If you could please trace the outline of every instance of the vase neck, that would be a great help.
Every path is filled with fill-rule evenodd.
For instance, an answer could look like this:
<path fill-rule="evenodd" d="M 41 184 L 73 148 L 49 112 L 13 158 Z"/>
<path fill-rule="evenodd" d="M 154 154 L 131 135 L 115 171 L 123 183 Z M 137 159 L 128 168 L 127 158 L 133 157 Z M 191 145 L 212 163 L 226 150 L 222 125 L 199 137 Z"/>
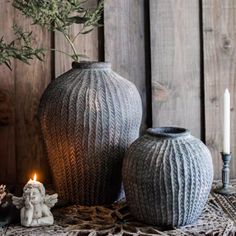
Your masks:
<path fill-rule="evenodd" d="M 159 127 L 155 128 L 151 128 L 147 129 L 147 132 L 149 135 L 161 138 L 168 138 L 172 139 L 175 138 L 184 137 L 190 135 L 190 131 L 188 129 L 177 127 Z"/>
<path fill-rule="evenodd" d="M 107 62 L 101 62 L 89 61 L 75 62 L 76 61 L 72 62 L 72 68 L 75 69 L 110 69 L 111 67 L 111 63 Z"/>

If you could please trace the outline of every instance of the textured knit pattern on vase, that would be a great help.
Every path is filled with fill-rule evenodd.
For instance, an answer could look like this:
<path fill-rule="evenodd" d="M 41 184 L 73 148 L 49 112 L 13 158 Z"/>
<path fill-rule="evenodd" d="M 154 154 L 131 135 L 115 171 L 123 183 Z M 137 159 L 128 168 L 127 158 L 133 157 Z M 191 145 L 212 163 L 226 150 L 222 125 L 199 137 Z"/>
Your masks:
<path fill-rule="evenodd" d="M 182 128 L 160 128 L 148 129 L 147 133 L 135 141 L 128 150 L 123 165 L 123 178 L 126 197 L 131 213 L 138 219 L 144 222 L 155 225 L 161 225 L 180 226 L 190 224 L 197 220 L 201 213 L 207 200 L 211 187 L 213 179 L 213 166 L 210 152 L 204 144 L 198 139 L 190 135 L 189 131 Z"/>
<path fill-rule="evenodd" d="M 42 97 L 39 109 L 40 121 L 44 139 L 56 189 L 60 197 L 66 200 L 83 205 L 93 205 L 110 203 L 116 200 L 120 194 L 121 184 L 121 173 L 123 157 L 126 150 L 133 141 L 138 137 L 142 114 L 141 99 L 136 87 L 130 82 L 112 71 L 108 63 L 85 63 L 73 63 L 73 69 L 51 82 Z"/>

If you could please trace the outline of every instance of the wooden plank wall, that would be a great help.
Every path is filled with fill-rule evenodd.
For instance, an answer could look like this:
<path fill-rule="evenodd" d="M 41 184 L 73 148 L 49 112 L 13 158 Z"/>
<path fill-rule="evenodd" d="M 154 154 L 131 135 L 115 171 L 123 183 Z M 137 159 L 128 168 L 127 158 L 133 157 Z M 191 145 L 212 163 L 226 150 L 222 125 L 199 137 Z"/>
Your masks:
<path fill-rule="evenodd" d="M 25 183 L 35 170 L 38 172 L 42 179 L 50 179 L 49 170 L 46 157 L 44 154 L 39 125 L 37 117 L 37 111 L 38 103 L 42 93 L 51 79 L 51 56 L 49 53 L 45 58 L 45 62 L 43 63 L 36 60 L 30 66 L 22 63 L 16 60 L 12 62 L 12 71 L 8 70 L 5 66 L 1 66 L 0 81 L 1 79 L 0 92 L 0 112 L 1 116 L 0 135 L 0 151 L 1 155 L 0 162 L 0 180 L 4 179 L 4 183 Z M 16 10 L 11 7 L 9 2 L 0 1 L 0 16 L 2 17 L 0 31 L 3 36 L 4 34 L 5 39 L 11 41 L 14 37 L 11 28 L 14 22 L 21 22 L 21 26 L 27 31 L 34 30 L 34 45 L 36 45 L 48 48 L 50 44 L 50 33 L 44 30 L 39 27 L 33 26 L 29 20 L 25 20 Z"/>
<path fill-rule="evenodd" d="M 146 112 L 147 106 L 146 95 L 146 83 L 145 76 L 146 72 L 145 55 L 145 40 L 144 21 L 145 23 L 144 14 L 144 0 L 121 0 L 117 1 L 111 0 L 107 0 L 104 13 L 105 47 L 105 60 L 111 62 L 113 70 L 134 83 L 138 89 L 142 98 L 143 108 L 144 112 L 141 131 L 144 131 L 147 127 L 147 121 Z M 122 17 L 120 16 L 122 11 Z"/>
<path fill-rule="evenodd" d="M 0 66 L 0 158 L 0 180 L 11 183 L 16 181 L 16 163 L 15 140 L 15 91 L 14 68 L 12 72 L 4 66 Z M 6 40 L 12 40 L 13 36 L 9 30 L 13 22 L 14 10 L 7 5 L 4 1 L 0 1 L 0 14 L 1 18 L 0 23 L 0 34 L 3 35 L 4 33 Z"/>
<path fill-rule="evenodd" d="M 179 1 L 165 0 L 150 0 L 150 15 L 151 41 L 152 95 L 153 121 L 153 126 L 184 126 L 191 130 L 192 134 L 201 138 L 201 118 L 200 63 L 199 11 L 199 0 L 183 0 Z"/>
<path fill-rule="evenodd" d="M 40 131 L 39 122 L 37 115 L 38 104 L 42 93 L 50 81 L 51 79 L 51 55 L 49 52 L 44 60 L 44 64 L 38 60 L 35 60 L 30 66 L 22 63 L 17 60 L 15 60 L 15 104 L 15 135 L 16 143 L 15 147 L 16 156 L 16 160 L 17 182 L 21 183 L 25 183 L 34 172 L 37 172 L 42 180 L 49 179 L 49 171 L 45 154 L 44 156 L 43 144 Z M 22 27 L 28 31 L 32 30 L 35 32 L 34 37 L 35 42 L 39 47 L 50 48 L 50 33 L 37 26 L 32 26 L 31 21 L 25 19 L 15 10 L 15 22 L 22 22 Z"/>
<path fill-rule="evenodd" d="M 236 0 L 227 0 L 223 1 L 219 0 L 203 0 L 203 25 L 204 47 L 204 71 L 205 105 L 205 122 L 206 142 L 214 158 L 215 176 L 218 177 L 221 175 L 221 160 L 220 153 L 222 150 L 223 116 L 223 96 L 225 88 L 229 88 L 231 95 L 231 150 L 233 154 L 232 167 L 231 169 L 232 177 L 236 177 L 236 141 L 235 137 L 236 133 L 236 123 L 235 108 L 234 108 L 236 101 Z"/>
<path fill-rule="evenodd" d="M 77 41 L 81 53 L 89 56 L 90 60 L 103 60 L 110 61 L 114 70 L 124 77 L 135 83 L 141 95 L 143 104 L 143 112 L 142 133 L 147 127 L 171 125 L 188 127 L 193 134 L 206 142 L 212 152 L 215 171 L 215 178 L 219 178 L 221 167 L 220 153 L 222 145 L 222 127 L 223 95 L 224 89 L 228 87 L 232 96 L 231 112 L 232 116 L 232 152 L 236 157 L 236 134 L 234 105 L 236 101 L 235 82 L 236 0 L 128 0 L 106 0 L 104 15 L 104 28 L 96 30 Z M 42 143 L 37 116 L 37 107 L 42 93 L 50 81 L 72 67 L 71 60 L 63 55 L 56 52 L 47 54 L 46 61 L 42 63 L 35 60 L 30 67 L 17 61 L 13 61 L 13 70 L 9 71 L 5 66 L 0 66 L 0 182 L 9 183 L 23 183 L 29 178 L 33 171 L 37 171 L 44 182 L 50 180 L 50 173 Z M 60 34 L 51 34 L 39 28 L 33 28 L 29 21 L 24 19 L 17 11 L 11 8 L 8 1 L 0 1 L 0 36 L 4 35 L 9 40 L 13 37 L 10 28 L 15 20 L 26 28 L 36 32 L 36 42 L 46 47 L 54 45 L 55 49 L 70 52 L 68 46 Z M 232 177 L 236 178 L 236 161 L 232 161 Z M 75 34 L 78 30 L 78 26 L 73 26 L 70 33 Z M 98 0 L 91 0 L 87 3 L 91 6 L 96 4 Z"/>
<path fill-rule="evenodd" d="M 99 49 L 98 48 L 98 31 L 99 30 L 95 29 L 89 34 L 87 34 L 82 37 L 78 37 L 75 42 L 76 47 L 80 49 L 81 50 L 77 52 L 80 54 L 86 55 L 89 59 L 89 60 L 96 61 L 98 60 Z M 62 74 L 68 70 L 72 68 L 71 67 L 72 60 L 66 55 L 56 51 L 55 54 L 55 78 Z M 57 50 L 65 52 L 69 54 L 72 54 L 72 50 L 64 37 L 61 33 L 57 32 L 55 34 L 55 43 L 54 41 L 55 49 Z M 73 25 L 70 29 L 70 35 L 75 36 L 80 30 L 81 29 L 79 25 Z M 90 0 L 86 3 L 88 7 L 92 7 L 96 6 L 97 2 L 97 0 Z"/>

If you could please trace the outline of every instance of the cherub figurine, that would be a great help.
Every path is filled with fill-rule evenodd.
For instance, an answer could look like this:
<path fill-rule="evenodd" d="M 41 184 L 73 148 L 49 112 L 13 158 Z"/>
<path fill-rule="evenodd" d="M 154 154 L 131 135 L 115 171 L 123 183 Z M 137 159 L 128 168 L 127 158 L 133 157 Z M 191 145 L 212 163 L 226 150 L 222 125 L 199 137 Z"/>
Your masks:
<path fill-rule="evenodd" d="M 54 219 L 52 214 L 50 210 L 55 204 L 57 201 L 58 194 L 48 195 L 45 194 L 45 189 L 42 183 L 33 180 L 29 180 L 27 184 L 24 186 L 23 191 L 23 196 L 19 198 L 14 196 L 12 199 L 13 200 L 13 204 L 19 209 L 21 209 L 20 216 L 22 225 L 28 227 L 53 225 Z"/>

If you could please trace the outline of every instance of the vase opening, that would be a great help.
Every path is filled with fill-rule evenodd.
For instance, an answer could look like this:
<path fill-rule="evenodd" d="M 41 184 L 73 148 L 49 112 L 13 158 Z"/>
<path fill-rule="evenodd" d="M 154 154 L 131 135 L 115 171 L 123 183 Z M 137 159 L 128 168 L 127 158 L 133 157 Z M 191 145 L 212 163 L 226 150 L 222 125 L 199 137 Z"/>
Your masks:
<path fill-rule="evenodd" d="M 147 133 L 153 136 L 159 137 L 174 138 L 185 136 L 190 134 L 190 131 L 187 129 L 179 127 L 159 127 L 155 128 L 151 128 L 147 129 Z"/>
<path fill-rule="evenodd" d="M 72 68 L 75 69 L 110 69 L 111 67 L 111 63 L 107 62 L 103 62 L 91 61 L 84 61 L 78 62 L 74 61 L 73 63 L 72 61 Z"/>

